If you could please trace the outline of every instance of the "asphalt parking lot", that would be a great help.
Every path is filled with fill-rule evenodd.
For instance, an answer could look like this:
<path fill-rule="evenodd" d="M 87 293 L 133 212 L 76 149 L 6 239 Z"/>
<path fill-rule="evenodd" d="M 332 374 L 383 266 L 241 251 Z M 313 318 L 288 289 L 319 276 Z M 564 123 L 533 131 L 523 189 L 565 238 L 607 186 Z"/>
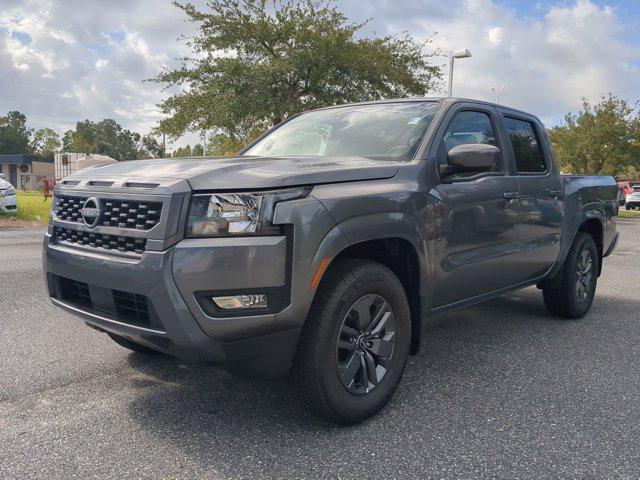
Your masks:
<path fill-rule="evenodd" d="M 534 287 L 476 307 L 430 319 L 424 331 L 423 352 L 412 358 L 394 400 L 380 415 L 356 427 L 344 428 L 330 427 L 297 408 L 284 384 L 239 380 L 213 367 L 188 365 L 170 358 L 152 358 L 128 352 L 75 318 L 53 307 L 45 294 L 40 261 L 42 229 L 0 230 L 0 478 L 380 478 L 509 478 L 640 478 L 640 220 L 620 220 L 621 241 L 616 252 L 607 260 L 592 311 L 585 319 L 575 322 L 557 320 L 547 314 L 540 294 Z"/>

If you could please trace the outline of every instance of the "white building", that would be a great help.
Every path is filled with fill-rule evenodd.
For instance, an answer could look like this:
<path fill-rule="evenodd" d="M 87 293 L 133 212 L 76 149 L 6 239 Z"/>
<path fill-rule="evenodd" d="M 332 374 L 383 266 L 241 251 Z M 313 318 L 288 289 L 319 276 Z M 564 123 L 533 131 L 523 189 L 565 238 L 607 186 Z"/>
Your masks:
<path fill-rule="evenodd" d="M 53 179 L 54 173 L 54 164 L 47 162 L 36 161 L 33 156 L 24 154 L 9 154 L 7 155 L 0 155 L 0 173 L 4 174 L 6 179 L 17 189 L 24 190 L 38 190 L 42 188 L 44 181 Z"/>
<path fill-rule="evenodd" d="M 104 165 L 115 163 L 118 161 L 106 155 L 81 153 L 56 153 L 54 159 L 54 174 L 56 179 L 62 179 L 78 171 L 91 166 Z"/>

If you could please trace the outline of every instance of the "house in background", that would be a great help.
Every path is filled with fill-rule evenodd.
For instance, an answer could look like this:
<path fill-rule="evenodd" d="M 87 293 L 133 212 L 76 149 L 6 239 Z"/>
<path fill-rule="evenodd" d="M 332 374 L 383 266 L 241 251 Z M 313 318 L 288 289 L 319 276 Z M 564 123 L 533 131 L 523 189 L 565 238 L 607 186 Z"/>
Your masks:
<path fill-rule="evenodd" d="M 37 190 L 42 188 L 44 180 L 54 178 L 54 164 L 48 162 L 36 161 L 33 156 L 25 154 L 11 154 L 7 155 L 0 155 L 0 173 L 4 173 L 6 178 L 16 189 L 25 190 Z"/>
<path fill-rule="evenodd" d="M 106 155 L 81 153 L 69 153 L 61 152 L 54 155 L 54 170 L 55 178 L 59 180 L 76 172 L 85 168 L 93 166 L 112 164 L 118 161 Z"/>

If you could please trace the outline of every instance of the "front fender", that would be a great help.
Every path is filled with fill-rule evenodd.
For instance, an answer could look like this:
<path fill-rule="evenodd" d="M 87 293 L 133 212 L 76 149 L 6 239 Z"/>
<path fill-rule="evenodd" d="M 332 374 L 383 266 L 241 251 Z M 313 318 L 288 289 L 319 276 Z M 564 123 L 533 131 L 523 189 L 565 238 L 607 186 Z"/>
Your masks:
<path fill-rule="evenodd" d="M 349 246 L 368 241 L 389 238 L 399 238 L 407 241 L 413 246 L 419 263 L 418 267 L 420 274 L 420 294 L 422 298 L 429 297 L 429 287 L 432 283 L 429 279 L 429 266 L 426 242 L 421 232 L 417 218 L 413 215 L 401 212 L 389 212 L 385 213 L 374 213 L 347 219 L 338 225 L 347 238 Z"/>

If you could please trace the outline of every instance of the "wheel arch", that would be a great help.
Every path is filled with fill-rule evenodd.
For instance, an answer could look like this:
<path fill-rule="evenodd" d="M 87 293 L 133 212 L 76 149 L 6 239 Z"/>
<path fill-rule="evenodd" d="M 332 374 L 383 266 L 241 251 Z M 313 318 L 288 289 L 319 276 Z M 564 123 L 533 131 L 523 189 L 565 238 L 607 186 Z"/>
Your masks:
<path fill-rule="evenodd" d="M 331 246 L 321 245 L 312 263 L 316 269 L 322 269 L 321 277 L 334 266 L 336 260 L 342 258 L 356 258 L 373 261 L 386 266 L 399 278 L 405 290 L 410 307 L 412 332 L 410 353 L 415 354 L 419 350 L 422 318 L 427 310 L 428 286 L 428 265 L 425 244 L 414 222 L 409 222 L 406 218 L 394 225 L 389 225 L 389 215 L 384 218 L 358 218 L 356 222 L 344 223 L 337 226 L 344 235 L 345 242 L 335 243 Z M 402 220 L 399 213 L 394 220 Z M 328 258 L 324 266 L 321 262 Z"/>
<path fill-rule="evenodd" d="M 605 229 L 603 219 L 599 217 L 587 217 L 583 218 L 572 240 L 572 244 L 578 233 L 585 233 L 591 236 L 594 240 L 598 254 L 598 276 L 600 276 L 604 252 L 604 233 Z"/>

